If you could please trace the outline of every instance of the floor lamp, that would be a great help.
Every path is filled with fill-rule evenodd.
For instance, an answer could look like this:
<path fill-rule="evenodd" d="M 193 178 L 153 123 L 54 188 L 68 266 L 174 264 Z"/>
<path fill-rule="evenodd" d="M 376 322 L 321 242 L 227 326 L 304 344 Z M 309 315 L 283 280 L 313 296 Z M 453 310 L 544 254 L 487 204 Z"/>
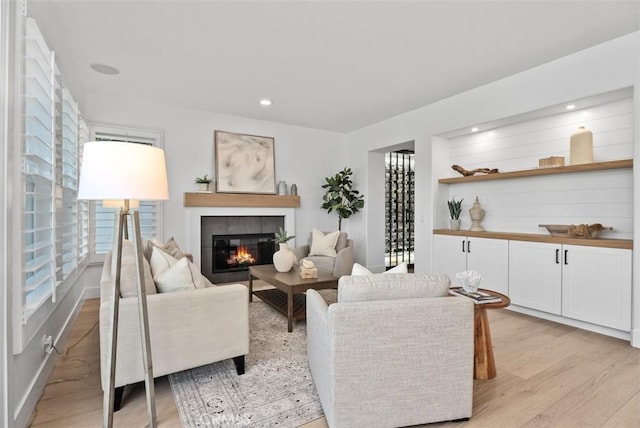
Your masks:
<path fill-rule="evenodd" d="M 147 145 L 127 142 L 102 141 L 84 143 L 78 194 L 79 200 L 121 200 L 123 206 L 116 216 L 116 233 L 114 241 L 112 276 L 112 301 L 107 345 L 108 349 L 106 361 L 109 368 L 109 374 L 103 400 L 103 428 L 113 427 L 113 414 L 120 287 L 123 239 L 127 237 L 127 218 L 132 217 L 134 245 L 136 257 L 138 307 L 141 333 L 143 366 L 145 378 L 146 396 L 149 426 L 153 428 L 157 426 L 152 360 L 142 255 L 142 242 L 138 211 L 131 209 L 130 201 L 151 200 L 168 200 L 168 189 L 165 160 L 163 150 Z"/>

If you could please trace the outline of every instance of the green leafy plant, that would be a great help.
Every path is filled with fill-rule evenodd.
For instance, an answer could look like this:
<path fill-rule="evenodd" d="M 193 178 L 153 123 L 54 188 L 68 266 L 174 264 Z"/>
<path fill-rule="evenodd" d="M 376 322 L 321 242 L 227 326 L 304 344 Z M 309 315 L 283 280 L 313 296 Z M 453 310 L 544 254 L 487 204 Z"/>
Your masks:
<path fill-rule="evenodd" d="M 195 183 L 202 184 L 210 184 L 212 181 L 208 176 L 206 173 L 203 177 L 198 177 L 195 179 Z"/>
<path fill-rule="evenodd" d="M 353 183 L 351 179 L 352 172 L 350 168 L 345 167 L 342 171 L 338 172 L 335 176 L 325 178 L 326 184 L 320 186 L 326 190 L 323 199 L 322 208 L 327 209 L 328 214 L 335 210 L 338 215 L 338 230 L 341 230 L 341 225 L 342 219 L 348 218 L 364 207 L 364 195 L 361 195 L 359 191 L 353 189 Z"/>
<path fill-rule="evenodd" d="M 288 236 L 286 230 L 285 230 L 281 227 L 279 227 L 279 231 L 274 233 L 274 241 L 277 243 L 285 243 L 290 240 L 296 237 L 294 236 Z"/>
<path fill-rule="evenodd" d="M 450 200 L 452 201 L 447 201 L 451 219 L 459 219 L 462 210 L 461 207 L 463 199 L 457 201 L 454 199 Z"/>

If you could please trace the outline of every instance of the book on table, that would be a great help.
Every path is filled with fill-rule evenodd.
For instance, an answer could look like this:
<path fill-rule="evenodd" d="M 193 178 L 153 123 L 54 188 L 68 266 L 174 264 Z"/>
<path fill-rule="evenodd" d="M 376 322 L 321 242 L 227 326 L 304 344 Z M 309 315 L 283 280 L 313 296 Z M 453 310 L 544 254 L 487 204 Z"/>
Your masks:
<path fill-rule="evenodd" d="M 479 304 L 483 304 L 501 302 L 501 297 L 487 293 L 483 291 L 469 292 L 465 291 L 462 287 L 453 287 L 449 290 L 451 294 L 459 296 L 466 297 L 471 299 L 475 302 Z"/>

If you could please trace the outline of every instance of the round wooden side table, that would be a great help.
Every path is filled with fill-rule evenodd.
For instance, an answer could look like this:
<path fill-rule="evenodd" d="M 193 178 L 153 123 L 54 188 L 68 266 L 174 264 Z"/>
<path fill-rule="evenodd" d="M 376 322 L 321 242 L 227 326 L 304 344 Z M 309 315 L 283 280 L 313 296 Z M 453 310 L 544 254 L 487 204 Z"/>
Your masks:
<path fill-rule="evenodd" d="M 486 289 L 479 289 L 488 294 L 501 297 L 501 301 L 492 303 L 480 304 L 475 304 L 474 317 L 475 330 L 474 335 L 474 379 L 481 380 L 488 380 L 496 377 L 496 370 L 489 324 L 486 309 L 493 309 L 504 308 L 510 305 L 510 298 L 502 293 Z"/>

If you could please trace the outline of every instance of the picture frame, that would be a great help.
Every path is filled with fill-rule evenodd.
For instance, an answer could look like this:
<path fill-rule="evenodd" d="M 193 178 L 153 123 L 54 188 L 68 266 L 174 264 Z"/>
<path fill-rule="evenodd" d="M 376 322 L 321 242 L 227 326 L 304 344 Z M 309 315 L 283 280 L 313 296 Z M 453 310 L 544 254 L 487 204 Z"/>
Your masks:
<path fill-rule="evenodd" d="M 276 194 L 274 138 L 215 130 L 214 136 L 215 152 L 216 192 L 225 193 Z"/>

